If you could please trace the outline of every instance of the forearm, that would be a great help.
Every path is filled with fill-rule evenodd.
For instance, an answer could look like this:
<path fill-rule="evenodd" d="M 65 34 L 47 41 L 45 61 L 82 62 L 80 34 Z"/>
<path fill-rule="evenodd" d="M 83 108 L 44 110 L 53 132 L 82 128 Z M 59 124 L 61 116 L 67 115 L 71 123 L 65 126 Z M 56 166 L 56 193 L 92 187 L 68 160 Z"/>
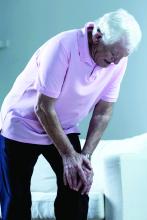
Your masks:
<path fill-rule="evenodd" d="M 110 107 L 103 111 L 99 110 L 99 112 L 95 111 L 94 111 L 90 121 L 88 130 L 85 143 L 83 149 L 82 148 L 82 153 L 87 154 L 92 154 L 99 142 L 110 120 L 112 113 L 112 106 L 110 106 Z"/>
<path fill-rule="evenodd" d="M 88 131 L 85 143 L 83 148 L 82 153 L 88 154 L 92 154 L 97 145 L 101 138 L 103 134 L 105 129 L 107 126 L 110 119 L 110 116 L 97 116 L 97 117 L 92 119 L 90 122 Z"/>
<path fill-rule="evenodd" d="M 45 110 L 41 109 L 40 109 L 36 111 L 36 114 L 42 126 L 46 132 L 53 141 L 60 154 L 61 155 L 66 154 L 70 154 L 74 153 L 74 150 L 67 136 L 64 132 L 64 131 L 61 126 L 60 122 L 55 111 L 54 110 L 50 111 Z"/>

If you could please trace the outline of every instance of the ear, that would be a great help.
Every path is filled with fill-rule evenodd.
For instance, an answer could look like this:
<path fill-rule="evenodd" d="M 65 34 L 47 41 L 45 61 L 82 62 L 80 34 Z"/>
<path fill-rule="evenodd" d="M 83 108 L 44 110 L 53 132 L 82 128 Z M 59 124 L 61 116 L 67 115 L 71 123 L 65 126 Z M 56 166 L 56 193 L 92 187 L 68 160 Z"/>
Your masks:
<path fill-rule="evenodd" d="M 99 28 L 98 27 L 96 34 L 97 38 L 102 38 L 103 35 Z"/>
<path fill-rule="evenodd" d="M 93 27 L 94 28 L 93 26 L 89 26 L 87 29 L 88 39 L 88 41 L 90 44 L 91 45 L 93 41 L 92 38 Z"/>

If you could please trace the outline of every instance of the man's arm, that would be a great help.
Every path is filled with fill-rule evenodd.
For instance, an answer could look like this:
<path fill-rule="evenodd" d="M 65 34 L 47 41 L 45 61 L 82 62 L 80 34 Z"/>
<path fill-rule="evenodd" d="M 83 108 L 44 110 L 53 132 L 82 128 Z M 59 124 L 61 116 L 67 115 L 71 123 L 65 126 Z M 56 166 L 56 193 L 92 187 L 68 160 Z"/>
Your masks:
<path fill-rule="evenodd" d="M 83 185 L 86 185 L 86 178 L 84 172 L 82 168 L 82 164 L 84 163 L 88 166 L 90 167 L 90 164 L 88 160 L 85 156 L 80 154 L 75 151 L 67 136 L 64 132 L 62 128 L 54 107 L 56 100 L 55 98 L 52 98 L 42 94 L 39 94 L 37 104 L 35 107 L 35 112 L 42 126 L 46 132 L 53 141 L 63 160 L 64 174 L 64 182 L 65 184 L 69 184 L 70 188 L 76 189 L 77 185 L 77 174 L 81 179 L 83 183 Z"/>
<path fill-rule="evenodd" d="M 92 154 L 101 138 L 101 135 L 102 137 L 104 131 L 107 126 L 112 114 L 113 106 L 114 103 L 110 102 L 105 102 L 107 101 L 100 100 L 96 105 L 93 112 L 89 125 L 88 131 L 85 143 L 83 148 L 82 151 L 83 154 L 88 154 L 92 155 Z"/>
<path fill-rule="evenodd" d="M 73 156 L 75 152 L 68 138 L 65 134 L 62 128 L 58 118 L 54 107 L 56 100 L 55 98 L 52 98 L 42 94 L 39 94 L 37 104 L 35 108 L 35 112 L 38 118 L 44 129 L 51 139 L 52 139 L 60 154 L 61 155 L 68 155 L 73 154 Z"/>

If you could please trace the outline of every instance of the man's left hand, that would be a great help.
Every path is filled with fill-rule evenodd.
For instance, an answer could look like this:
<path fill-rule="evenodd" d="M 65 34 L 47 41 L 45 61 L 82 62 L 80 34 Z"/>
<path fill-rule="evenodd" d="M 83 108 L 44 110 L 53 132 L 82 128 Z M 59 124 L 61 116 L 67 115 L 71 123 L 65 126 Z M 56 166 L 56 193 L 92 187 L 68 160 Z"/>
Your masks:
<path fill-rule="evenodd" d="M 93 169 L 89 169 L 85 166 L 82 166 L 84 172 L 86 177 L 86 185 L 83 185 L 81 180 L 80 179 L 77 186 L 77 190 L 81 190 L 80 191 L 82 195 L 84 194 L 88 194 L 91 188 L 93 181 L 93 175 L 94 177 Z"/>

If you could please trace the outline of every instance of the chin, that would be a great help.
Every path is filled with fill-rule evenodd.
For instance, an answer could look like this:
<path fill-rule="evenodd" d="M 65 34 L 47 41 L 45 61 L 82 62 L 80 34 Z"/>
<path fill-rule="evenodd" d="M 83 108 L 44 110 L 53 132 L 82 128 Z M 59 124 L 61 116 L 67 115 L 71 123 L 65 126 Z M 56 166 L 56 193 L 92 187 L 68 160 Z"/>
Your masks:
<path fill-rule="evenodd" d="M 110 64 L 104 63 L 99 63 L 97 62 L 96 64 L 101 67 L 103 68 L 107 68 Z"/>
<path fill-rule="evenodd" d="M 99 66 L 103 68 L 107 68 L 110 64 L 106 63 L 104 60 L 98 60 L 94 62 Z"/>

